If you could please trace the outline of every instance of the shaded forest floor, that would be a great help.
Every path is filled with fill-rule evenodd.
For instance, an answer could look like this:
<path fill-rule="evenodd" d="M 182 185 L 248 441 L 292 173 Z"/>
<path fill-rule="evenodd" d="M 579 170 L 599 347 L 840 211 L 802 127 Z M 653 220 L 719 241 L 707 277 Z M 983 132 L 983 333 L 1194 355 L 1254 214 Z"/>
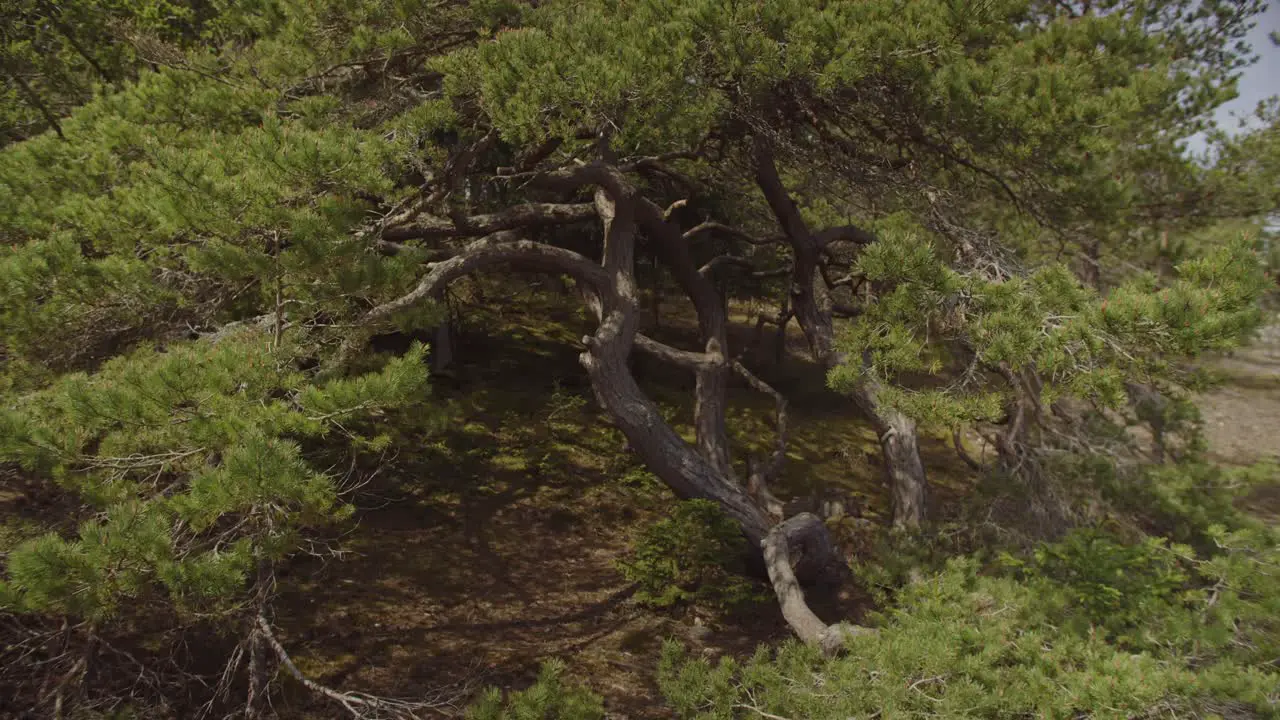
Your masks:
<path fill-rule="evenodd" d="M 709 655 L 742 655 L 790 636 L 774 602 L 730 617 L 646 610 L 630 602 L 630 588 L 617 567 L 638 531 L 668 513 L 675 500 L 639 464 L 598 410 L 577 357 L 588 324 L 576 301 L 542 289 L 464 285 L 456 363 L 433 383 L 434 415 L 387 418 L 396 451 L 353 467 L 355 521 L 330 543 L 341 552 L 302 556 L 281 570 L 275 619 L 282 640 L 303 672 L 332 687 L 400 697 L 419 697 L 450 687 L 520 689 L 532 682 L 542 659 L 565 660 L 570 674 L 604 697 L 610 718 L 670 718 L 660 703 L 654 676 L 662 641 L 671 636 Z M 866 556 L 884 524 L 888 503 L 874 434 L 851 404 L 826 390 L 822 371 L 806 360 L 803 338 L 792 329 L 779 365 L 772 330 L 746 363 L 791 400 L 791 443 L 785 474 L 775 489 L 783 499 L 821 493 L 842 498 L 851 515 L 836 525 L 837 539 L 853 561 Z M 1245 463 L 1280 454 L 1280 327 L 1273 324 L 1254 345 L 1212 362 L 1226 377 L 1225 385 L 1201 398 L 1211 451 L 1222 462 Z M 765 455 L 774 443 L 772 400 L 744 386 L 732 388 L 730 427 L 741 472 L 747 454 Z M 922 447 L 933 490 L 932 507 L 955 513 L 977 480 L 943 437 L 923 437 Z M 636 358 L 635 375 L 680 431 L 691 438 L 692 377 L 644 358 Z M 345 712 L 284 677 L 274 707 L 284 719 L 339 718 Z M 660 325 L 645 332 L 682 347 L 694 348 L 695 326 L 687 312 L 665 307 Z M 815 601 L 825 619 L 860 618 L 870 605 L 856 586 Z M 1280 490 L 1272 487 L 1250 498 L 1254 509 L 1280 520 Z M 753 327 L 745 313 L 735 314 L 733 350 L 754 345 Z M 0 510 L 21 493 L 0 494 Z"/>
<path fill-rule="evenodd" d="M 673 636 L 710 654 L 749 654 L 760 644 L 789 637 L 775 604 L 768 603 L 730 619 L 647 611 L 629 602 L 629 588 L 616 566 L 637 530 L 661 517 L 674 503 L 668 491 L 646 474 L 597 410 L 576 354 L 587 325 L 575 302 L 509 288 L 509 297 L 492 297 L 464 311 L 454 368 L 435 382 L 434 395 L 446 416 L 442 423 L 424 421 L 395 444 L 407 450 L 378 462 L 378 472 L 357 495 L 357 526 L 339 542 L 349 553 L 344 560 L 303 559 L 282 576 L 277 622 L 301 669 L 330 686 L 404 697 L 463 682 L 519 689 L 532 681 L 542 658 L 557 657 L 604 698 L 611 718 L 662 718 L 654 676 L 662 640 Z M 802 359 L 803 338 L 792 335 L 784 363 L 752 366 L 791 399 L 791 439 L 787 470 L 775 491 L 784 498 L 823 492 L 842 496 L 852 516 L 840 526 L 842 547 L 853 554 L 876 534 L 888 509 L 875 436 L 850 404 L 828 393 L 821 370 Z M 774 442 L 772 400 L 743 386 L 732 389 L 730 426 L 740 464 L 748 453 L 765 454 Z M 638 357 L 635 374 L 679 430 L 691 438 L 692 377 Z M 946 441 L 929 437 L 924 444 L 939 507 L 973 481 Z M 294 688 L 276 704 L 285 717 L 336 717 L 339 711 Z M 829 618 L 861 616 L 867 603 L 854 587 L 818 604 Z M 651 334 L 694 348 L 695 326 L 674 309 Z M 752 339 L 745 315 L 735 327 L 737 348 Z"/>
<path fill-rule="evenodd" d="M 599 413 L 576 357 L 587 323 L 575 303 L 550 293 L 486 288 L 490 295 L 464 310 L 455 366 L 433 388 L 444 418 L 399 421 L 398 455 L 381 458 L 357 497 L 356 526 L 338 542 L 349 553 L 341 560 L 302 559 L 282 576 L 277 622 L 302 671 L 332 686 L 402 697 L 418 696 L 446 686 L 521 688 L 531 683 L 543 658 L 558 657 L 605 699 L 610 718 L 665 718 L 654 678 L 661 642 L 672 636 L 708 654 L 743 654 L 790 635 L 772 602 L 730 618 L 647 611 L 629 602 L 630 589 L 617 568 L 636 531 L 667 513 L 674 500 L 627 452 L 624 441 Z M 850 404 L 826 391 L 820 369 L 805 360 L 803 339 L 796 331 L 788 336 L 784 362 L 775 365 L 772 332 L 751 367 L 791 399 L 792 435 L 787 470 L 776 490 L 782 498 L 833 492 L 846 500 L 851 516 L 838 527 L 841 545 L 855 560 L 878 532 L 888 508 L 874 434 Z M 1211 449 L 1221 460 L 1240 463 L 1280 453 L 1280 327 L 1271 327 L 1259 344 L 1215 361 L 1229 382 L 1202 400 Z M 733 389 L 730 426 L 738 459 L 767 452 L 773 442 L 772 401 L 746 388 Z M 639 357 L 635 374 L 680 430 L 691 437 L 692 378 Z M 922 439 L 936 507 L 949 508 L 976 480 L 941 436 Z M 293 686 L 279 697 L 276 708 L 284 717 L 338 717 L 340 710 Z M 696 333 L 691 318 L 673 309 L 646 332 L 690 348 Z M 860 616 L 868 606 L 856 587 L 817 606 L 830 619 Z M 755 342 L 747 316 L 739 314 L 734 330 L 735 351 Z M 1280 493 L 1260 493 L 1258 509 L 1280 515 Z"/>

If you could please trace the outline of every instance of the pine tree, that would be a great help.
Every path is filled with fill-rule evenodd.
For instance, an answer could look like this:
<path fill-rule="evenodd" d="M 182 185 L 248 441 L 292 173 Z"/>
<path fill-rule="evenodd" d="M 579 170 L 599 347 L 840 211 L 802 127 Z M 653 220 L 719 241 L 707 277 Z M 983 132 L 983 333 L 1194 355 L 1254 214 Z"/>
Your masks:
<path fill-rule="evenodd" d="M 1100 448 L 1127 462 L 1135 450 L 1101 426 L 1132 410 L 1163 423 L 1201 382 L 1185 361 L 1241 342 L 1263 319 L 1257 302 L 1272 287 L 1250 238 L 1214 238 L 1220 221 L 1251 223 L 1280 206 L 1275 106 L 1261 108 L 1262 129 L 1233 138 L 1213 134 L 1213 162 L 1185 159 L 1182 145 L 1231 94 L 1256 2 L 1157 2 L 690 0 L 441 3 L 429 0 L 30 3 L 3 10 L 6 111 L 0 127 L 0 309 L 0 458 L 71 499 L 75 515 L 8 552 L 0 598 L 8 612 L 74 618 L 89 658 L 100 628 L 144 615 L 213 618 L 239 639 L 250 715 L 262 709 L 264 655 L 300 677 L 269 625 L 274 568 L 348 513 L 334 464 L 389 447 L 397 413 L 433 413 L 422 345 L 391 359 L 368 348 L 377 333 L 427 331 L 442 323 L 437 300 L 460 277 L 497 268 L 564 275 L 576 283 L 594 322 L 580 360 L 602 409 L 649 470 L 679 496 L 714 502 L 763 555 L 785 616 L 804 642 L 834 653 L 855 640 L 809 611 L 800 585 L 848 573 L 820 517 L 786 516 L 769 488 L 786 459 L 786 400 L 730 341 L 727 295 L 777 304 L 767 317 L 782 332 L 795 319 L 830 386 L 864 410 L 879 437 L 896 527 L 913 530 L 928 520 L 928 486 L 916 429 L 979 428 L 999 452 L 990 474 L 1029 495 L 1039 525 L 1064 530 L 1073 513 L 1059 471 Z M 637 253 L 652 254 L 663 291 L 695 308 L 698 344 L 677 348 L 640 332 Z M 726 413 L 729 383 L 741 381 L 777 401 L 778 442 L 772 455 L 735 462 Z M 629 359 L 642 352 L 695 377 L 694 441 L 681 437 L 632 374 Z M 1075 639 L 1063 663 L 1124 662 L 1130 681 L 1152 668 Z M 1151 689 L 1095 699 L 1131 711 L 1183 678 L 1179 670 Z M 741 697 L 732 669 L 708 671 L 729 717 Z M 1008 706 L 1019 712 L 1079 712 L 1055 690 L 1052 698 Z M 992 641 L 1045 628 L 1042 617 L 1030 629 L 993 620 Z M 937 621 L 943 601 L 932 595 L 907 608 Z M 1099 272 L 1113 258 L 1141 266 L 1122 277 Z M 1029 604 L 1024 591 L 997 584 L 983 591 Z M 331 699 L 366 706 L 374 700 L 320 687 Z M 979 581 L 948 576 L 944 600 Z M 1163 251 L 1202 233 L 1177 259 Z M 952 697 L 959 709 L 976 691 L 967 684 Z M 407 717 L 413 704 L 378 706 Z M 796 649 L 794 666 L 820 662 Z M 1012 677 L 1029 694 L 1039 680 Z"/>

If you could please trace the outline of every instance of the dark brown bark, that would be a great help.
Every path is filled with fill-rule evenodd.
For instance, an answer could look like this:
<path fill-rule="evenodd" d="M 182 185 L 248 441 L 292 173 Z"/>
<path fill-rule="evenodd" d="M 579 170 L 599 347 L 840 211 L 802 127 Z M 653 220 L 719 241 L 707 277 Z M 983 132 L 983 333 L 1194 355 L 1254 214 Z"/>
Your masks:
<path fill-rule="evenodd" d="M 657 408 L 641 391 L 627 366 L 627 359 L 635 340 L 639 316 L 639 299 L 634 277 L 635 210 L 637 203 L 633 196 L 615 200 L 605 190 L 598 190 L 596 197 L 597 210 L 605 224 L 604 271 L 613 281 L 599 287 L 602 309 L 601 324 L 594 335 L 583 340 L 589 349 L 579 357 L 589 376 L 598 400 L 652 471 L 683 497 L 701 497 L 715 501 L 740 524 L 748 538 L 758 544 L 768 532 L 770 520 L 717 465 L 715 454 L 719 448 L 694 452 L 662 418 Z M 704 368 L 698 371 L 700 402 L 705 388 L 705 377 L 715 371 Z M 717 365 L 724 364 L 722 358 L 710 358 Z"/>
<path fill-rule="evenodd" d="M 17 71 L 10 71 L 6 73 L 19 89 L 20 91 L 41 115 L 54 131 L 57 136 L 62 140 L 66 139 L 57 117 L 34 90 L 20 75 Z"/>
<path fill-rule="evenodd" d="M 453 361 L 454 354 L 452 326 L 446 318 L 435 329 L 433 333 L 433 340 L 431 348 L 431 359 L 432 371 L 438 373 L 443 372 L 449 368 Z"/>
<path fill-rule="evenodd" d="M 827 370 L 843 361 L 836 350 L 831 297 L 820 272 L 824 244 L 840 240 L 863 242 L 871 240 L 869 233 L 852 226 L 833 228 L 816 235 L 811 232 L 780 178 L 769 141 L 761 136 L 754 140 L 756 180 L 787 239 L 793 251 L 791 310 L 805 334 L 814 358 Z M 893 499 L 893 523 L 895 527 L 912 528 L 919 526 L 925 514 L 927 482 L 919 452 L 915 422 L 901 413 L 879 407 L 879 385 L 874 381 L 865 381 L 855 390 L 854 399 L 872 420 L 880 437 L 882 456 Z"/>
<path fill-rule="evenodd" d="M 728 351 L 728 316 L 723 297 L 708 278 L 699 272 L 683 236 L 667 218 L 665 211 L 646 199 L 640 198 L 636 205 L 637 219 L 655 245 L 655 253 L 693 304 L 697 315 L 705 352 L 713 361 L 697 369 L 695 393 L 695 432 L 698 449 L 726 479 L 733 480 L 733 472 L 725 417 L 727 406 L 727 386 L 732 369 L 726 355 Z"/>

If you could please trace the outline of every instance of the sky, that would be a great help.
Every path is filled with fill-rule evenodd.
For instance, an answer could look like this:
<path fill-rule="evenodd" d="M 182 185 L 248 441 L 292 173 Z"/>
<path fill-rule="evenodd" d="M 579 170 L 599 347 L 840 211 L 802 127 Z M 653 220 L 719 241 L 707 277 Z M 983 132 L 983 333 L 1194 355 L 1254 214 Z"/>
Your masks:
<path fill-rule="evenodd" d="M 1256 107 L 1258 102 L 1273 95 L 1280 95 L 1280 47 L 1275 46 L 1269 38 L 1269 32 L 1280 31 L 1280 0 L 1272 0 L 1264 13 L 1257 18 L 1257 24 L 1246 38 L 1261 60 L 1245 70 L 1238 84 L 1239 97 L 1219 108 L 1215 116 L 1219 127 L 1232 133 L 1239 127 L 1232 115 L 1249 115 Z M 1204 150 L 1203 139 L 1198 137 L 1191 140 L 1188 150 L 1197 154 Z"/>

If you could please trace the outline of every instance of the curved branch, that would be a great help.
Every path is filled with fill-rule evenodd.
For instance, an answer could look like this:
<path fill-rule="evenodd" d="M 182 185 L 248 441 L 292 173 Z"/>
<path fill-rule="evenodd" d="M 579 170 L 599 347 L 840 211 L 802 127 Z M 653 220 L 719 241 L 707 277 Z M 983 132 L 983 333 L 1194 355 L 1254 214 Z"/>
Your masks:
<path fill-rule="evenodd" d="M 701 267 L 698 271 L 702 276 L 709 276 L 721 267 L 730 266 L 741 267 L 750 269 L 756 267 L 749 259 L 728 254 L 716 256 Z M 773 270 L 754 270 L 749 273 L 750 277 L 763 279 L 767 278 L 782 277 L 790 274 L 793 269 L 789 266 Z"/>
<path fill-rule="evenodd" d="M 385 229 L 382 234 L 384 241 L 398 242 L 413 239 L 477 236 L 510 229 L 574 223 L 594 218 L 596 213 L 593 204 L 528 203 L 514 206 L 500 212 L 461 218 L 459 222 L 428 216 L 420 217 L 406 223 Z"/>
<path fill-rule="evenodd" d="M 821 520 L 811 513 L 801 513 L 773 527 L 761 544 L 768 574 L 786 621 L 799 638 L 808 645 L 821 649 L 825 654 L 834 655 L 843 650 L 850 637 L 875 631 L 871 629 L 845 623 L 827 626 L 809 607 L 798 579 L 792 568 L 790 549 L 793 544 L 799 547 L 806 560 L 811 556 L 816 558 L 829 557 L 835 554 L 829 543 L 829 535 Z"/>
<path fill-rule="evenodd" d="M 704 233 L 715 233 L 754 245 L 767 245 L 781 243 L 785 238 L 776 235 L 762 238 L 757 237 L 737 228 L 716 222 L 706 221 L 684 232 L 682 237 L 686 240 L 690 240 Z"/>
<path fill-rule="evenodd" d="M 430 271 L 411 292 L 369 310 L 356 324 L 356 329 L 342 344 L 325 370 L 326 374 L 338 371 L 346 367 L 376 329 L 386 323 L 393 315 L 427 300 L 452 281 L 462 276 L 494 265 L 511 264 L 534 270 L 560 272 L 568 275 L 599 293 L 610 286 L 610 279 L 605 270 L 580 254 L 562 248 L 520 239 L 515 232 L 502 231 L 476 241 L 454 257 L 433 265 Z"/>

